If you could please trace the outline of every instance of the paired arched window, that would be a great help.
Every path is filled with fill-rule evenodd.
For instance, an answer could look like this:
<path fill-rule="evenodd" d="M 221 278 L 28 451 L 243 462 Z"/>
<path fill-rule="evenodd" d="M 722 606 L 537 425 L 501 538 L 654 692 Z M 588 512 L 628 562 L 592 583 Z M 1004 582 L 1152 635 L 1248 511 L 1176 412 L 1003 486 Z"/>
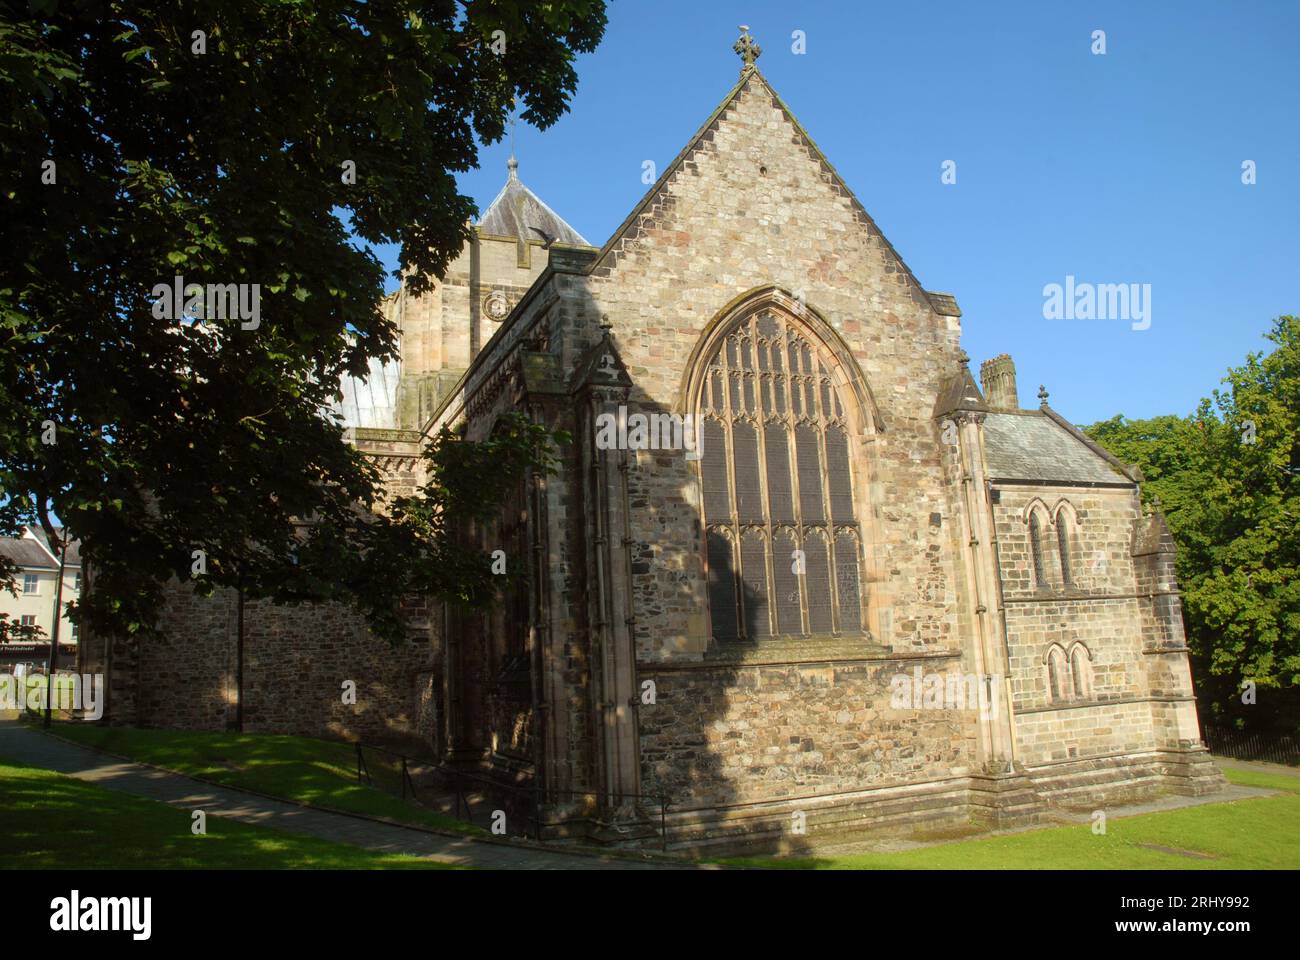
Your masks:
<path fill-rule="evenodd" d="M 1091 697 L 1091 656 L 1083 642 L 1074 642 L 1068 654 L 1058 643 L 1051 643 L 1044 658 L 1046 673 L 1048 699 L 1054 703 Z"/>
<path fill-rule="evenodd" d="M 856 514 L 850 450 L 850 423 L 830 373 L 832 362 L 794 316 L 774 306 L 752 313 L 734 325 L 703 360 L 705 371 L 698 399 L 702 453 L 700 471 L 713 636 L 719 640 L 758 640 L 774 636 L 852 635 L 862 632 L 861 533 Z"/>
<path fill-rule="evenodd" d="M 1059 588 L 1068 591 L 1075 587 L 1073 560 L 1073 531 L 1077 523 L 1073 507 L 1067 500 L 1061 500 L 1057 505 L 1054 514 L 1050 514 L 1042 501 L 1035 499 L 1028 509 L 1026 518 L 1030 569 L 1033 590 L 1048 591 L 1058 586 L 1053 580 L 1059 572 Z M 1054 540 L 1056 549 L 1055 554 L 1056 564 L 1050 567 L 1047 549 Z M 1054 532 L 1047 533 L 1050 526 Z"/>

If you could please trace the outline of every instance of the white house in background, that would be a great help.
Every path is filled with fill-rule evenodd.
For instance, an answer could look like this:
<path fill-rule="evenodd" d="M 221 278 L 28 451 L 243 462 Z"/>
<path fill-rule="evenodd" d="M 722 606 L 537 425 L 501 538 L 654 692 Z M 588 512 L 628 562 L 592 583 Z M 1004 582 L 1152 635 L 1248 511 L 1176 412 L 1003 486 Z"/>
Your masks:
<path fill-rule="evenodd" d="M 60 564 L 57 552 L 50 547 L 43 530 L 25 526 L 18 538 L 0 538 L 0 553 L 19 567 L 15 579 L 16 596 L 8 591 L 0 589 L 0 614 L 6 614 L 15 622 L 39 627 L 43 632 L 43 638 L 36 643 L 14 642 L 0 646 L 0 658 L 8 660 L 36 653 L 39 648 L 48 652 L 48 641 L 52 633 L 56 589 Z M 79 600 L 82 578 L 82 569 L 78 542 L 69 543 L 64 569 L 59 645 L 63 654 L 78 641 L 78 630 L 66 615 L 66 604 Z"/>

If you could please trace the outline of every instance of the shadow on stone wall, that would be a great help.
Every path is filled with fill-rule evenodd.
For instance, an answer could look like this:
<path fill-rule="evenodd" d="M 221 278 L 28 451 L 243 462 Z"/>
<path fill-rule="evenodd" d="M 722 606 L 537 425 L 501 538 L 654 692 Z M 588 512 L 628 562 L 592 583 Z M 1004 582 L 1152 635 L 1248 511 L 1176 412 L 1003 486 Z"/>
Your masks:
<path fill-rule="evenodd" d="M 761 716 L 737 720 L 732 698 L 752 696 L 762 683 L 759 666 L 729 666 L 722 657 L 756 645 L 739 637 L 714 637 L 713 647 L 723 654 L 713 662 L 688 666 L 640 663 L 638 680 L 653 679 L 657 688 L 654 705 L 640 705 L 639 722 L 643 792 L 668 798 L 668 839 L 671 847 L 685 848 L 699 857 L 739 852 L 746 848 L 789 855 L 809 851 L 807 818 L 788 811 L 756 817 L 746 808 L 754 802 L 754 780 L 765 781 L 775 795 L 768 800 L 793 799 L 810 791 L 800 789 L 792 770 L 783 764 L 763 763 L 773 749 L 788 753 L 793 744 L 764 743 Z M 711 577 L 729 578 L 737 586 L 747 637 L 759 634 L 755 620 L 767 599 L 740 580 L 732 563 L 711 573 Z M 761 710 L 764 705 L 753 699 L 753 710 Z"/>

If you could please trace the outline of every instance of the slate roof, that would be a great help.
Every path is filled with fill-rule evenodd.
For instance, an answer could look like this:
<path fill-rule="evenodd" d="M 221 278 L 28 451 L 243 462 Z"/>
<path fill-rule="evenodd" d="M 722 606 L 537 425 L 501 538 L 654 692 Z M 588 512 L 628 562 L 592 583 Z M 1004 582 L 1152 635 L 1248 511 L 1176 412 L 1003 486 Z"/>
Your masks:
<path fill-rule="evenodd" d="M 0 543 L 0 554 L 19 567 L 55 570 L 58 566 L 40 544 L 30 539 L 24 538 L 1 538 Z"/>
<path fill-rule="evenodd" d="M 588 246 L 587 241 L 565 221 L 534 194 L 517 176 L 517 161 L 512 157 L 509 164 L 509 175 L 506 183 L 477 224 L 482 233 L 496 236 L 521 237 L 526 240 L 544 240 L 544 236 L 530 228 L 537 228 L 560 243 Z"/>
<path fill-rule="evenodd" d="M 46 548 L 47 541 L 43 530 L 38 527 L 27 527 L 34 537 L 0 538 L 0 554 L 19 566 L 52 570 L 58 570 L 57 553 L 54 559 Z M 81 563 L 79 551 L 79 541 L 74 540 L 68 546 L 65 562 L 66 567 L 79 567 Z M 57 533 L 62 536 L 62 528 L 56 528 Z"/>
<path fill-rule="evenodd" d="M 1134 481 L 1044 411 L 989 412 L 984 423 L 985 449 L 988 473 L 991 479 L 1070 483 L 1097 483 L 1129 485 Z"/>
<path fill-rule="evenodd" d="M 65 560 L 65 566 L 80 566 L 81 562 L 79 551 L 79 540 L 73 540 L 68 545 Z M 48 546 L 48 542 L 43 529 L 37 526 L 27 528 L 39 539 L 42 544 Z M 60 527 L 55 527 L 56 534 L 61 538 L 64 534 L 64 529 Z M 52 551 L 57 557 L 57 549 Z"/>

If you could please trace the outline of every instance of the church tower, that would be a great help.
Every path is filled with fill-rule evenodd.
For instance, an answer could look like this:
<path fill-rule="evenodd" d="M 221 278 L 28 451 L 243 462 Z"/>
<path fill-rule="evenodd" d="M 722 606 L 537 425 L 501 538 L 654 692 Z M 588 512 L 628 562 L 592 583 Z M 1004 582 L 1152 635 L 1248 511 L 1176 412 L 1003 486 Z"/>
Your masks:
<path fill-rule="evenodd" d="M 586 240 L 519 179 L 517 158 L 510 156 L 506 182 L 473 229 L 472 238 L 449 267 L 444 278 L 418 297 L 409 292 L 405 282 L 382 302 L 383 312 L 400 330 L 400 362 L 392 365 L 373 362 L 366 378 L 346 378 L 341 385 L 343 398 L 336 408 L 351 428 L 419 430 L 546 266 L 550 249 L 558 245 L 591 249 Z"/>

